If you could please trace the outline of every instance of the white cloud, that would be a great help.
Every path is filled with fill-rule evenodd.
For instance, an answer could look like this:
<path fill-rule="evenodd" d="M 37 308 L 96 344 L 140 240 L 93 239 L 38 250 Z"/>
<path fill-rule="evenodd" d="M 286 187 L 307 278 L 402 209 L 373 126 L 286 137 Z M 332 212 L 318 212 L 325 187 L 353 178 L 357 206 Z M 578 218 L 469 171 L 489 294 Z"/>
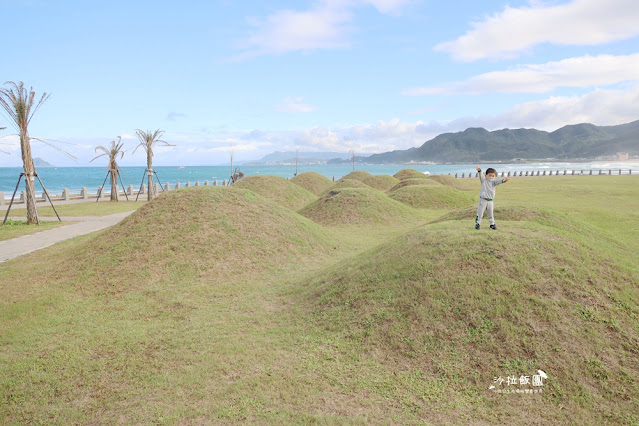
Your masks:
<path fill-rule="evenodd" d="M 483 127 L 489 130 L 493 130 L 505 128 L 534 128 L 551 131 L 569 124 L 590 123 L 597 125 L 615 125 L 631 122 L 639 119 L 639 85 L 621 90 L 606 90 L 598 89 L 584 95 L 571 97 L 557 96 L 550 97 L 542 100 L 529 102 L 516 105 L 512 108 L 493 115 L 486 115 L 471 117 L 464 117 L 443 123 L 431 123 L 425 131 L 437 130 L 439 133 L 447 131 L 461 131 L 471 127 Z"/>
<path fill-rule="evenodd" d="M 539 93 L 548 92 L 559 87 L 584 87 L 603 86 L 621 82 L 639 79 L 639 53 L 621 56 L 606 55 L 577 57 L 543 64 L 531 64 L 504 71 L 498 71 L 481 74 L 464 81 L 447 84 L 439 87 L 427 87 L 407 89 L 403 90 L 402 94 L 412 96 L 450 94 L 512 93 Z"/>
<path fill-rule="evenodd" d="M 347 152 L 352 149 L 358 156 L 420 146 L 440 133 L 462 131 L 469 127 L 483 127 L 489 130 L 505 128 L 533 128 L 552 131 L 565 125 L 587 122 L 599 125 L 614 125 L 639 120 L 639 83 L 622 89 L 609 90 L 597 89 L 581 96 L 564 97 L 554 96 L 532 102 L 522 103 L 499 113 L 459 118 L 451 121 L 404 121 L 396 119 L 338 127 L 319 126 L 297 131 L 268 131 L 255 129 L 230 131 L 226 130 L 211 131 L 207 133 L 168 133 L 164 139 L 177 146 L 171 147 L 160 147 L 155 151 L 154 165 L 209 165 L 229 162 L 228 148 L 233 145 L 236 162 L 255 160 L 274 151 L 293 151 L 298 148 L 303 151 L 317 152 L 322 151 Z M 59 166 L 67 165 L 76 166 L 89 165 L 88 161 L 95 156 L 94 147 L 110 139 L 106 137 L 92 139 L 75 140 L 71 153 L 79 158 L 76 164 L 43 144 L 34 145 L 34 156 L 39 156 Z M 134 154 L 128 151 L 120 165 L 125 166 L 145 165 L 145 154 L 140 150 Z M 20 166 L 20 156 L 1 154 L 0 165 Z M 16 139 L 9 139 L 10 145 L 0 145 L 0 150 L 9 147 L 14 150 L 20 150 Z"/>
<path fill-rule="evenodd" d="M 564 45 L 597 45 L 613 41 L 625 39 L 639 35 L 639 3 L 635 0 L 575 0 L 567 4 L 551 5 L 531 1 L 530 6 L 518 8 L 507 7 L 501 12 L 472 24 L 473 29 L 457 39 L 434 46 L 436 50 L 450 53 L 454 58 L 463 61 L 471 61 L 487 58 L 498 58 L 513 57 L 535 45 L 545 43 Z"/>
<path fill-rule="evenodd" d="M 389 14 L 399 14 L 403 8 L 407 5 L 411 3 L 411 0 L 364 0 L 363 3 L 367 3 L 375 7 L 380 13 Z"/>
<path fill-rule="evenodd" d="M 177 112 L 170 112 L 166 115 L 168 116 L 164 119 L 167 121 L 176 121 L 176 119 L 185 117 L 187 116 L 183 113 Z"/>
<path fill-rule="evenodd" d="M 287 97 L 280 104 L 275 107 L 275 110 L 279 112 L 292 113 L 306 113 L 316 111 L 317 107 L 313 105 L 303 103 L 303 97 Z"/>
<path fill-rule="evenodd" d="M 233 60 L 241 60 L 256 56 L 268 54 L 280 54 L 293 51 L 310 51 L 320 49 L 342 49 L 350 46 L 349 36 L 355 28 L 350 24 L 354 20 L 353 11 L 357 6 L 368 5 L 374 6 L 380 13 L 397 15 L 405 5 L 409 4 L 412 0 L 322 0 L 309 10 L 301 11 L 287 9 L 277 11 L 263 18 L 249 18 L 248 22 L 254 29 L 251 34 L 241 44 L 244 52 L 234 57 Z"/>
<path fill-rule="evenodd" d="M 307 11 L 281 10 L 276 12 L 263 19 L 250 18 L 249 23 L 256 29 L 243 43 L 247 50 L 234 59 L 244 59 L 254 56 L 269 54 L 279 54 L 291 51 L 306 51 L 331 48 L 343 48 L 348 47 L 347 35 L 351 30 L 347 24 L 351 19 L 350 13 L 343 8 L 331 7 L 322 5 Z"/>
<path fill-rule="evenodd" d="M 551 97 L 544 100 L 520 104 L 488 120 L 489 125 L 493 128 L 508 127 L 534 127 L 540 129 L 555 129 L 568 124 L 589 123 L 600 125 L 613 125 L 626 123 L 639 119 L 639 85 L 622 90 L 606 90 L 598 89 L 582 96 L 564 97 Z"/>

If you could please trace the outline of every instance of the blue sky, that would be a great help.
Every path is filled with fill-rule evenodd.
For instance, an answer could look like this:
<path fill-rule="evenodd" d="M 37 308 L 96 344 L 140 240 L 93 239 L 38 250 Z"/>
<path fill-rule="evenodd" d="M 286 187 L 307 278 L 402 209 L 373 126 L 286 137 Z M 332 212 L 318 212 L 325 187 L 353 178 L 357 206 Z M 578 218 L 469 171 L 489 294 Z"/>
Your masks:
<path fill-rule="evenodd" d="M 40 142 L 33 142 L 33 154 L 60 166 L 86 166 L 95 155 L 93 149 L 121 135 L 128 150 L 120 165 L 144 165 L 146 155 L 139 149 L 134 155 L 135 129 L 165 130 L 164 140 L 176 146 L 156 149 L 156 165 L 204 165 L 228 163 L 231 148 L 236 162 L 254 160 L 274 151 L 353 151 L 361 155 L 417 146 L 443 132 L 462 131 L 469 127 L 554 129 L 585 121 L 604 126 L 639 120 L 639 2 L 631 0 L 518 1 L 348 0 L 284 1 L 90 1 L 0 0 L 4 46 L 0 51 L 0 80 L 23 81 L 37 92 L 52 93 L 31 123 L 31 136 L 43 138 L 77 156 L 76 162 Z M 0 166 L 21 166 L 18 142 L 5 116 L 0 116 L 0 144 Z"/>

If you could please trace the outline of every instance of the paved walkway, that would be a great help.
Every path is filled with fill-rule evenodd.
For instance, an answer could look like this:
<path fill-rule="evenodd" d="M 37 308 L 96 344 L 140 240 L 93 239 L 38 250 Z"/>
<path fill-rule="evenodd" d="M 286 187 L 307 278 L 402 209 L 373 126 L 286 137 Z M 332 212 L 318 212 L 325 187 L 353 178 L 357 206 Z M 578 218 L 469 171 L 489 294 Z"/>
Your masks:
<path fill-rule="evenodd" d="M 76 222 L 67 225 L 4 241 L 0 241 L 0 263 L 43 248 L 48 247 L 62 241 L 82 235 L 101 230 L 116 224 L 134 211 L 128 211 L 107 216 L 97 217 L 63 217 L 63 222 Z M 57 218 L 40 218 L 41 221 L 48 220 L 53 220 L 57 221 Z M 13 220 L 26 220 L 23 218 L 18 218 L 12 217 Z"/>

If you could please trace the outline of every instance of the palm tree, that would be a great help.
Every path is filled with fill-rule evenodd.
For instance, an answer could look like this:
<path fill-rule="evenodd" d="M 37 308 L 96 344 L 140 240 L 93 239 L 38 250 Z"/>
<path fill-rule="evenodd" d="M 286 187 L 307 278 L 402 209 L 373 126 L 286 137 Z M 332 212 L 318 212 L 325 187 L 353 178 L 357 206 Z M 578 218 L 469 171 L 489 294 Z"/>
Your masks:
<path fill-rule="evenodd" d="M 147 154 L 147 163 L 148 185 L 148 199 L 149 201 L 156 196 L 153 181 L 153 176 L 154 172 L 152 168 L 153 144 L 162 143 L 167 146 L 174 146 L 165 141 L 159 139 L 164 132 L 158 129 L 153 132 L 149 131 L 143 131 L 139 129 L 136 129 L 136 134 L 141 143 L 134 149 L 134 153 L 141 145 Z"/>
<path fill-rule="evenodd" d="M 35 93 L 31 87 L 27 92 L 23 82 L 17 83 L 10 81 L 4 83 L 14 86 L 11 88 L 4 88 L 0 89 L 0 105 L 12 122 L 19 134 L 23 165 L 25 176 L 27 216 L 27 224 L 38 223 L 35 195 L 34 181 L 36 172 L 32 157 L 30 143 L 31 139 L 28 132 L 28 127 L 32 118 L 44 102 L 51 96 L 45 92 L 37 103 L 35 101 Z"/>
<path fill-rule="evenodd" d="M 108 156 L 109 160 L 108 171 L 110 171 L 111 195 L 110 200 L 118 202 L 118 188 L 117 179 L 119 171 L 117 160 L 118 155 L 123 159 L 124 151 L 122 150 L 123 144 L 120 136 L 117 136 L 119 142 L 112 141 L 109 150 L 103 146 L 99 146 L 95 148 L 95 152 L 102 151 L 102 153 L 91 160 L 92 161 L 103 156 Z"/>

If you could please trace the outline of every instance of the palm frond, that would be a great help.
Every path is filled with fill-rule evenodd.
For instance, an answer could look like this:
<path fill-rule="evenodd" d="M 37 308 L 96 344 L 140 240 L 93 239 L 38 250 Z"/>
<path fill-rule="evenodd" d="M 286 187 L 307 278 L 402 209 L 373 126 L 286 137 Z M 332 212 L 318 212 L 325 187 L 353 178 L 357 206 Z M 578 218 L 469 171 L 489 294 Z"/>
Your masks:
<path fill-rule="evenodd" d="M 109 164 L 115 161 L 119 154 L 122 159 L 124 155 L 124 151 L 122 148 L 125 143 L 121 141 L 121 136 L 117 136 L 118 142 L 114 141 L 116 140 L 111 141 L 111 144 L 109 148 L 102 146 L 98 146 L 94 149 L 96 153 L 99 150 L 103 151 L 103 153 L 97 156 L 90 161 L 91 162 L 100 157 L 105 156 L 109 156 Z"/>
<path fill-rule="evenodd" d="M 66 156 L 74 160 L 77 160 L 77 157 L 58 147 L 51 143 L 47 142 L 47 140 L 39 138 L 31 138 L 29 139 L 36 140 L 42 142 L 51 147 L 57 151 L 62 153 Z"/>

